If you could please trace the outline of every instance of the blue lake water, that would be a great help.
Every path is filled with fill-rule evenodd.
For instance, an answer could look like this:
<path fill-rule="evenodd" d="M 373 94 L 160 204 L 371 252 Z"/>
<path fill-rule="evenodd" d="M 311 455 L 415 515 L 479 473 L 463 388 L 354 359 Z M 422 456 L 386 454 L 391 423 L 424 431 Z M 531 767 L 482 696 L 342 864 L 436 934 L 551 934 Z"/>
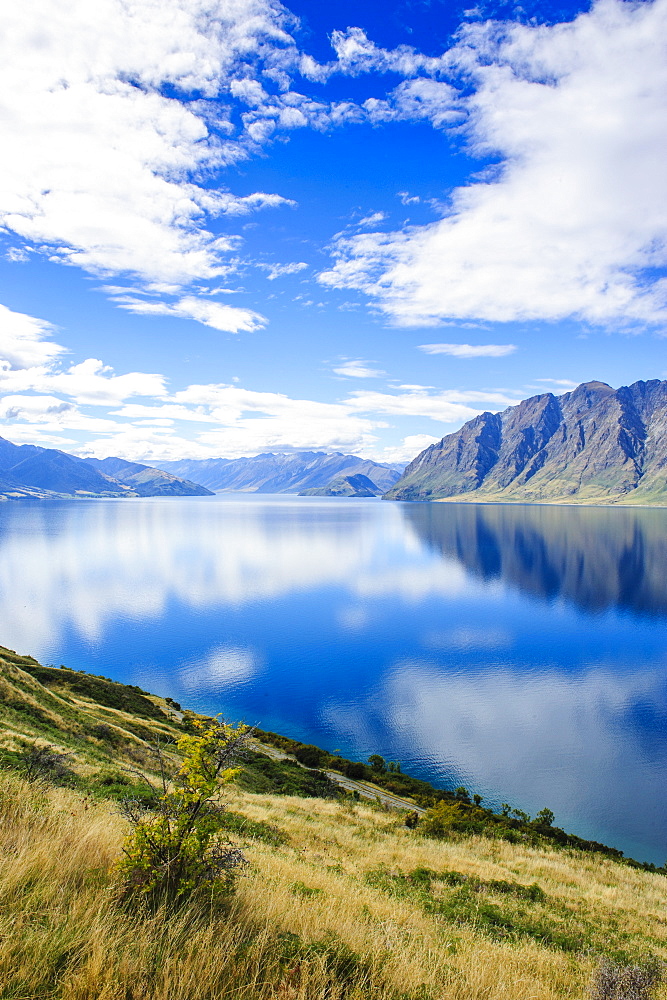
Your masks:
<path fill-rule="evenodd" d="M 662 864 L 667 856 L 667 510 L 398 503 L 280 496 L 226 495 L 210 498 L 1 504 L 0 509 L 0 643 L 40 659 L 134 683 L 204 712 L 218 712 L 362 759 L 375 752 L 402 763 L 405 770 L 448 787 L 464 784 L 494 806 L 505 801 L 532 814 L 548 805 L 564 829 L 619 847 L 632 856 Z"/>

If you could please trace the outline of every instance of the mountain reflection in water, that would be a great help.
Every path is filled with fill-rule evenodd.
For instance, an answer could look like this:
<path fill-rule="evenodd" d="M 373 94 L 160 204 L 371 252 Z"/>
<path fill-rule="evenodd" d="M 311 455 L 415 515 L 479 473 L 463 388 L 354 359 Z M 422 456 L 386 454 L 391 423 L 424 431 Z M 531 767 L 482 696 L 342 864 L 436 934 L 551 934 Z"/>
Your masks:
<path fill-rule="evenodd" d="M 664 618 L 667 607 L 667 510 L 392 503 L 370 500 L 227 495 L 209 498 L 0 504 L 0 642 L 26 654 L 139 685 L 207 713 L 221 712 L 363 760 L 374 751 L 419 775 L 451 787 L 463 784 L 497 806 L 503 800 L 532 814 L 548 805 L 565 828 L 662 864 L 667 854 L 667 656 Z"/>
<path fill-rule="evenodd" d="M 627 610 L 642 615 L 667 614 L 667 541 L 665 511 L 653 509 L 618 509 L 545 506 L 417 503 L 404 506 L 405 517 L 421 539 L 435 551 L 461 562 L 469 572 L 486 580 L 499 579 L 539 598 L 568 600 L 585 610 L 594 612 L 612 608 Z"/>

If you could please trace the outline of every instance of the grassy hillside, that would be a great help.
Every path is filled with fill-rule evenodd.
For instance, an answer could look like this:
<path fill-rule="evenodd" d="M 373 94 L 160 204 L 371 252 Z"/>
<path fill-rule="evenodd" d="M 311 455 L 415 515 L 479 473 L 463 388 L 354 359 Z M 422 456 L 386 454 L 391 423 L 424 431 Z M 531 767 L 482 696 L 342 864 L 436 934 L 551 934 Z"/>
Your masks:
<path fill-rule="evenodd" d="M 0 745 L 4 767 L 0 775 L 0 997 L 69 1000 L 270 1000 L 548 1000 L 589 996 L 591 982 L 604 959 L 626 966 L 667 959 L 667 878 L 597 852 L 581 851 L 538 837 L 509 840 L 490 822 L 473 836 L 446 825 L 437 837 L 424 835 L 425 822 L 410 830 L 402 813 L 342 796 L 321 773 L 249 752 L 236 782 L 225 789 L 227 834 L 249 860 L 234 895 L 224 902 L 194 901 L 173 913 L 122 907 L 115 901 L 113 868 L 128 828 L 113 799 L 145 788 L 138 772 L 149 774 L 154 764 L 149 745 L 158 736 L 169 755 L 187 720 L 161 699 L 101 678 L 49 667 L 0 649 Z M 61 772 L 50 781 L 25 781 L 25 751 L 36 742 L 68 753 Z M 633 1000 L 649 993 L 611 990 L 612 967 L 595 1000 Z M 442 808 L 458 810 L 467 805 L 450 798 Z M 667 998 L 667 990 L 660 986 L 654 996 Z"/>

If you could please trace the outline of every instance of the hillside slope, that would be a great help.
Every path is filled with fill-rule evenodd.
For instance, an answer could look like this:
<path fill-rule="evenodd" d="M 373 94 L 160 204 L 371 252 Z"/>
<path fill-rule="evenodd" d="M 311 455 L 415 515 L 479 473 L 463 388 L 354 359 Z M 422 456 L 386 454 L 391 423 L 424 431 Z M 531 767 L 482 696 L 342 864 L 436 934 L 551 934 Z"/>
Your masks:
<path fill-rule="evenodd" d="M 355 475 L 339 476 L 334 478 L 326 486 L 301 490 L 298 495 L 305 496 L 320 496 L 369 498 L 380 496 L 382 492 L 368 477 L 362 474 L 353 474 Z"/>
<path fill-rule="evenodd" d="M 78 497 L 83 498 L 112 497 L 208 495 L 210 491 L 194 483 L 185 481 L 160 470 L 115 458 L 100 460 L 79 458 L 62 451 L 30 445 L 17 445 L 0 437 L 0 499 L 47 499 L 59 497 Z"/>
<path fill-rule="evenodd" d="M 194 901 L 172 913 L 123 907 L 114 901 L 114 866 L 128 828 L 113 802 L 121 795 L 141 796 L 141 773 L 151 774 L 150 740 L 160 735 L 166 755 L 174 756 L 173 739 L 187 723 L 188 713 L 139 689 L 62 668 L 43 667 L 34 660 L 0 649 L 0 745 L 4 766 L 0 774 L 0 976 L 3 996 L 71 1000 L 396 1000 L 550 1000 L 584 997 L 601 961 L 644 967 L 650 979 L 650 963 L 667 958 L 667 880 L 663 874 L 639 869 L 600 854 L 576 851 L 517 835 L 512 839 L 449 829 L 408 829 L 402 813 L 307 789 L 276 787 L 297 765 L 267 760 L 263 772 L 251 753 L 235 785 L 226 786 L 225 830 L 230 841 L 243 849 L 249 863 L 233 898 L 221 903 Z M 68 773 L 57 783 L 30 783 L 21 777 L 21 746 L 31 746 L 36 741 L 69 750 Z"/>
<path fill-rule="evenodd" d="M 386 494 L 386 499 L 413 500 L 455 499 L 459 500 L 532 502 L 667 503 L 667 381 L 652 380 L 616 390 L 601 382 L 588 382 L 559 397 L 549 393 L 529 398 L 499 414 L 484 412 L 421 453 L 407 467 L 401 479 Z"/>
<path fill-rule="evenodd" d="M 126 461 L 115 457 L 100 460 L 96 459 L 85 459 L 86 463 L 103 474 L 111 477 L 128 487 L 139 496 L 197 496 L 212 495 L 212 491 L 197 483 L 184 479 L 160 469 Z"/>

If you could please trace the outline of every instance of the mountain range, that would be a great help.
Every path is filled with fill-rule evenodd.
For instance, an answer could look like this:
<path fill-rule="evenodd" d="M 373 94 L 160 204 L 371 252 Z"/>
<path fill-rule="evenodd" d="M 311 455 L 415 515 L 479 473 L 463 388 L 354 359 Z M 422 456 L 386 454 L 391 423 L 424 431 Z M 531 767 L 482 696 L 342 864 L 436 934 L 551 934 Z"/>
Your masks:
<path fill-rule="evenodd" d="M 304 451 L 284 454 L 267 453 L 248 458 L 169 461 L 158 463 L 158 467 L 175 475 L 191 479 L 216 492 L 298 493 L 307 489 L 326 487 L 335 479 L 352 475 L 365 475 L 383 494 L 399 480 L 403 465 L 386 465 L 355 456 L 338 453 L 328 454 L 324 452 Z"/>
<path fill-rule="evenodd" d="M 0 499 L 19 499 L 23 498 L 46 499 L 60 497 L 112 497 L 208 495 L 210 491 L 200 485 L 184 480 L 160 470 L 115 458 L 102 460 L 82 459 L 59 450 L 30 445 L 16 445 L 0 437 Z"/>
<path fill-rule="evenodd" d="M 402 477 L 385 495 L 385 499 L 530 502 L 667 504 L 667 380 L 640 381 L 616 390 L 602 382 L 590 381 L 559 397 L 547 392 L 530 398 L 499 413 L 484 412 L 420 453 L 406 468 Z"/>

